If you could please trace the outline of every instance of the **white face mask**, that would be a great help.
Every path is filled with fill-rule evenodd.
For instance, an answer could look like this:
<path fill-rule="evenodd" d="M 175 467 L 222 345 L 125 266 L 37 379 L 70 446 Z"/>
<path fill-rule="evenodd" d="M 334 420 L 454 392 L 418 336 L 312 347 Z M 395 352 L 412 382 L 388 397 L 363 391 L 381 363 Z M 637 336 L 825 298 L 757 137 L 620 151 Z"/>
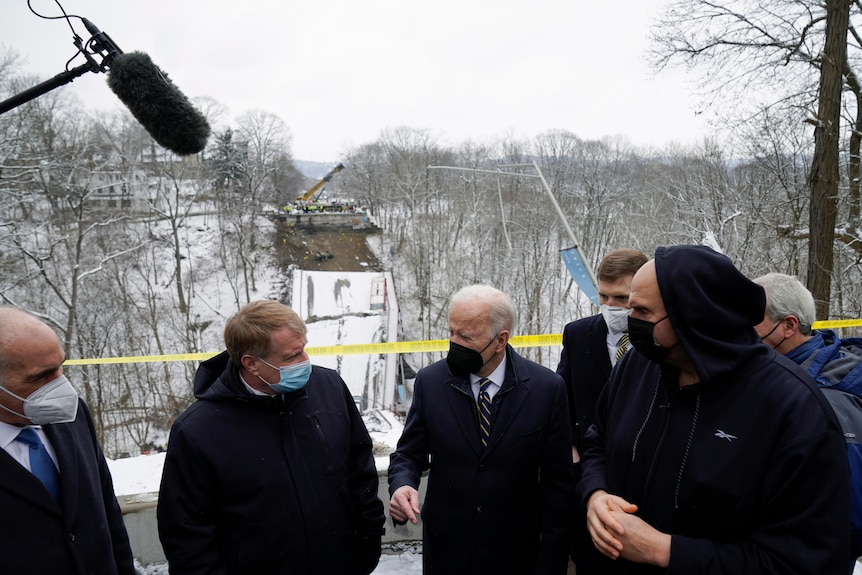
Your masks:
<path fill-rule="evenodd" d="M 18 413 L 0 405 L 2 409 L 19 416 L 28 419 L 35 425 L 41 425 L 73 422 L 76 418 L 78 406 L 78 394 L 66 377 L 62 375 L 32 393 L 27 398 L 23 398 L 13 393 L 1 385 L 0 390 L 22 401 L 24 406 L 24 414 Z"/>
<path fill-rule="evenodd" d="M 602 315 L 610 333 L 613 334 L 621 334 L 628 329 L 628 317 L 630 313 L 630 309 L 622 307 L 614 307 L 603 304 L 600 307 Z"/>

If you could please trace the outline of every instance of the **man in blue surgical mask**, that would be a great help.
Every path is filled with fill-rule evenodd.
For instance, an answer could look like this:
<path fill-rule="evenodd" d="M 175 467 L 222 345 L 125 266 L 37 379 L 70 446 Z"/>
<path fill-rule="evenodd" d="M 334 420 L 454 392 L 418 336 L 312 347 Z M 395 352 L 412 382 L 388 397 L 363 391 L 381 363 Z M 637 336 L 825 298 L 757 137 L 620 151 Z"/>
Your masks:
<path fill-rule="evenodd" d="M 615 364 L 630 348 L 628 337 L 629 296 L 633 276 L 649 258 L 639 250 L 623 248 L 609 252 L 601 261 L 596 271 L 601 313 L 574 321 L 566 325 L 563 334 L 562 349 L 557 371 L 566 382 L 572 431 L 572 462 L 576 482 L 581 478 L 580 454 L 582 450 L 582 438 L 593 421 L 596 402 Z M 599 558 L 587 531 L 585 514 L 579 510 L 573 517 L 573 538 L 571 556 L 579 575 L 595 575 L 599 573 L 596 566 Z"/>
<path fill-rule="evenodd" d="M 419 371 L 414 384 L 414 392 L 405 427 L 389 466 L 390 514 L 396 523 L 417 522 L 420 516 L 419 486 L 422 473 L 428 471 L 427 502 L 420 512 L 423 523 L 423 567 L 425 573 L 488 575 L 566 575 L 573 484 L 571 480 L 570 433 L 564 383 L 556 373 L 518 355 L 508 343 L 515 321 L 515 311 L 509 296 L 491 286 L 475 285 L 463 288 L 452 297 L 448 316 L 450 349 L 447 357 Z"/>
<path fill-rule="evenodd" d="M 199 365 L 193 385 L 197 401 L 176 420 L 170 434 L 158 505 L 159 534 L 172 573 L 278 574 L 367 575 L 375 569 L 380 555 L 384 517 L 382 504 L 377 495 L 378 477 L 372 453 L 372 443 L 349 390 L 336 371 L 312 365 L 305 350 L 307 329 L 299 315 L 279 302 L 265 300 L 250 303 L 229 319 L 223 333 L 227 350 Z"/>
<path fill-rule="evenodd" d="M 87 408 L 63 373 L 64 351 L 55 332 L 41 320 L 19 309 L 0 306 L 0 479 L 0 506 L 4 519 L 0 528 L 0 552 L 3 573 L 33 573 L 131 575 L 136 573 L 129 541 L 121 512 L 113 491 L 111 476 L 96 436 L 93 421 Z"/>

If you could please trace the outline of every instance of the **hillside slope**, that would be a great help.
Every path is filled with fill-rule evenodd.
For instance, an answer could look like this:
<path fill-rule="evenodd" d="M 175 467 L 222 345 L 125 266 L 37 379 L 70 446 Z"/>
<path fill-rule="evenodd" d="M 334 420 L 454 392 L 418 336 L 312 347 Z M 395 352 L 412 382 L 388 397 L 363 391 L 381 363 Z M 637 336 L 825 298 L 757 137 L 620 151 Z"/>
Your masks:
<path fill-rule="evenodd" d="M 347 227 L 341 228 L 308 228 L 280 223 L 276 225 L 276 248 L 278 260 L 283 270 L 294 264 L 301 269 L 313 271 L 383 271 L 382 264 L 368 246 L 367 238 L 370 232 L 366 230 L 354 230 Z M 317 254 L 332 255 L 321 259 Z"/>

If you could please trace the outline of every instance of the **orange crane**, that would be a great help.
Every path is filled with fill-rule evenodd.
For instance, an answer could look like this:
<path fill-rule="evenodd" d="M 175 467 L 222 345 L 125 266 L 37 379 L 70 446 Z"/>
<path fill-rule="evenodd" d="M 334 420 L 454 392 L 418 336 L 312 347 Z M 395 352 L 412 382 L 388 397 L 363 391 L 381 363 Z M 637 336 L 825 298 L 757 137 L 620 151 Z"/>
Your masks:
<path fill-rule="evenodd" d="M 346 167 L 341 163 L 333 168 L 320 180 L 302 195 L 295 198 L 297 202 L 304 201 L 309 201 L 310 197 L 312 202 L 316 200 L 315 194 L 322 192 L 326 184 L 331 180 L 333 176 Z"/>

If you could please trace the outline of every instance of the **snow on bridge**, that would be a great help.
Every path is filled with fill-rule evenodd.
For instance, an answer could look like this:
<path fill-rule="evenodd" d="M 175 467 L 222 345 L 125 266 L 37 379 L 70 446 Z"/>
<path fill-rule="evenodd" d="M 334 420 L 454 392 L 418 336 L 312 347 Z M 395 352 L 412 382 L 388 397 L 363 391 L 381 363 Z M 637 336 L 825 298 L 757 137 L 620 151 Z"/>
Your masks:
<path fill-rule="evenodd" d="M 308 348 L 331 346 L 369 344 L 393 342 L 397 340 L 397 317 L 398 309 L 391 274 L 387 272 L 329 272 L 301 270 L 293 270 L 293 294 L 291 306 L 308 325 Z M 392 408 L 395 401 L 397 354 L 374 354 L 311 355 L 312 364 L 337 370 L 347 384 L 361 411 L 376 408 Z"/>

